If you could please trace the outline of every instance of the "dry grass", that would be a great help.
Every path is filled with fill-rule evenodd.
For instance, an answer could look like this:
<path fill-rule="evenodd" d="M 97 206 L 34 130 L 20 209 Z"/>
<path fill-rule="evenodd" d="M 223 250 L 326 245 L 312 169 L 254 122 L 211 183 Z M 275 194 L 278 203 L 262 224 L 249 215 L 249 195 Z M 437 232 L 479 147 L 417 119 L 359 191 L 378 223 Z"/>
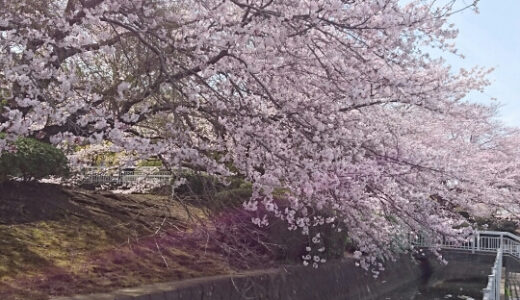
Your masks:
<path fill-rule="evenodd" d="M 133 286 L 148 283 L 228 273 L 232 271 L 224 257 L 205 248 L 204 241 L 189 243 L 182 242 L 191 232 L 189 215 L 202 217 L 202 212 L 194 207 L 184 207 L 166 197 L 147 195 L 117 196 L 106 193 L 64 190 L 54 186 L 40 185 L 23 188 L 19 185 L 0 186 L 0 300 L 16 300 L 45 299 L 52 295 L 65 295 L 106 291 L 121 287 Z"/>

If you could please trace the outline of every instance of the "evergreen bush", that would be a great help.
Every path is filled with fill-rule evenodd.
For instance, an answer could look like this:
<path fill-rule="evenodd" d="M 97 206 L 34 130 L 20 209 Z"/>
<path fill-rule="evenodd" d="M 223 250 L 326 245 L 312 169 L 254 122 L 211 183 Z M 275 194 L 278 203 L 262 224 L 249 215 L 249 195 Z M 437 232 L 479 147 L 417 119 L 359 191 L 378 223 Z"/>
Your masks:
<path fill-rule="evenodd" d="M 13 143 L 17 151 L 11 152 L 3 152 L 0 157 L 0 182 L 16 177 L 23 179 L 24 181 L 37 180 L 51 175 L 60 176 L 64 176 L 68 174 L 68 162 L 66 157 L 62 151 L 51 145 L 31 138 L 20 138 Z"/>

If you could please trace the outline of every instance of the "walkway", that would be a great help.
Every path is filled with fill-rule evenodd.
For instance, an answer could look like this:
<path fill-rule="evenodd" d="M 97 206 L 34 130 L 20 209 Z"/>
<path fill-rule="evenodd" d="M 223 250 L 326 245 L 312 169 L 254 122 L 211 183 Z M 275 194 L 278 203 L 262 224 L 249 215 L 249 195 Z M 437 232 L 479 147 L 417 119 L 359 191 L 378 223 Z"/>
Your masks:
<path fill-rule="evenodd" d="M 505 284 L 505 295 L 507 300 L 520 300 L 520 273 L 517 273 L 511 272 L 506 275 Z"/>

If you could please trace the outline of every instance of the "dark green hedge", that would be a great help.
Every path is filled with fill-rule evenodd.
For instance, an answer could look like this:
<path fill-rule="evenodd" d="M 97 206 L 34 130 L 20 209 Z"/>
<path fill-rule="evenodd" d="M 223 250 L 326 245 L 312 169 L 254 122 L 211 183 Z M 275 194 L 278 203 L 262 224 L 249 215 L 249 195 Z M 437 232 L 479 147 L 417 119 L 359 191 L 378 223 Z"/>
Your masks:
<path fill-rule="evenodd" d="M 16 177 L 21 178 L 27 181 L 40 179 L 51 175 L 60 176 L 68 175 L 68 162 L 66 157 L 62 151 L 47 143 L 44 143 L 31 138 L 19 138 L 14 144 L 17 150 L 13 153 L 7 152 L 2 153 L 0 157 L 0 182 Z"/>

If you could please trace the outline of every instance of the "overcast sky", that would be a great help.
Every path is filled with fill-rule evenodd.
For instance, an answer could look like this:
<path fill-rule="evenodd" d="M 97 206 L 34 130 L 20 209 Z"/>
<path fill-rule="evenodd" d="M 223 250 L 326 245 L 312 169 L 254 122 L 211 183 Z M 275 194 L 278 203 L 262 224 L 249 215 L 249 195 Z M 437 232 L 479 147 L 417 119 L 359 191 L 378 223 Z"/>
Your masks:
<path fill-rule="evenodd" d="M 481 0 L 479 6 L 480 14 L 475 14 L 471 9 L 455 15 L 451 19 L 459 29 L 459 35 L 456 42 L 461 53 L 465 55 L 465 59 L 461 59 L 453 55 L 445 55 L 445 57 L 452 66 L 457 69 L 461 67 L 469 68 L 475 65 L 496 68 L 490 76 L 492 83 L 486 90 L 484 94 L 480 93 L 474 93 L 469 96 L 470 101 L 489 103 L 491 98 L 496 98 L 501 105 L 499 118 L 507 125 L 520 127 L 520 0 Z M 468 4 L 472 0 L 465 0 Z"/>

